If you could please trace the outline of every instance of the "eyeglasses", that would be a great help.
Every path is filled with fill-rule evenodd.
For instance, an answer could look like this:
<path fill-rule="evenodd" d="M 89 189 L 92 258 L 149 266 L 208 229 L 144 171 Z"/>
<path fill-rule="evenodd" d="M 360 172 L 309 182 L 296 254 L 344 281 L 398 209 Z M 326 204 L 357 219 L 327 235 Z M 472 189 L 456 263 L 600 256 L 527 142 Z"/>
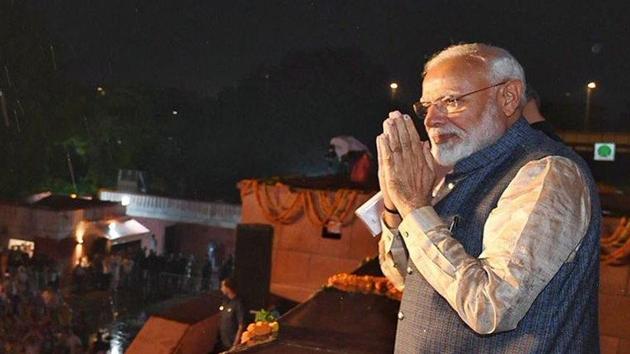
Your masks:
<path fill-rule="evenodd" d="M 428 110 L 431 106 L 435 106 L 438 111 L 445 114 L 450 114 L 455 113 L 461 108 L 459 100 L 467 96 L 492 88 L 502 85 L 509 81 L 504 81 L 499 83 L 457 96 L 447 95 L 437 99 L 432 102 L 426 102 L 418 101 L 413 104 L 413 108 L 418 117 L 422 119 L 426 117 Z"/>

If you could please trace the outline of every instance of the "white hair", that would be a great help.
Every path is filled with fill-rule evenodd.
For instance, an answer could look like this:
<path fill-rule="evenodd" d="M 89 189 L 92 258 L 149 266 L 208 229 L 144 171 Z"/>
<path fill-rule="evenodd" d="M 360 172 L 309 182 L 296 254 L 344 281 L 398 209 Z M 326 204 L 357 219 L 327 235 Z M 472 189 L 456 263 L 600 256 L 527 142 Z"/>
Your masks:
<path fill-rule="evenodd" d="M 523 87 L 521 100 L 521 106 L 526 102 L 525 93 L 525 86 L 526 84 L 524 71 L 521 65 L 507 50 L 497 47 L 480 43 L 465 43 L 450 46 L 434 55 L 424 66 L 423 77 L 430 70 L 437 65 L 447 60 L 461 57 L 474 59 L 480 61 L 486 66 L 488 79 L 491 83 L 497 83 L 508 80 L 521 80 Z"/>

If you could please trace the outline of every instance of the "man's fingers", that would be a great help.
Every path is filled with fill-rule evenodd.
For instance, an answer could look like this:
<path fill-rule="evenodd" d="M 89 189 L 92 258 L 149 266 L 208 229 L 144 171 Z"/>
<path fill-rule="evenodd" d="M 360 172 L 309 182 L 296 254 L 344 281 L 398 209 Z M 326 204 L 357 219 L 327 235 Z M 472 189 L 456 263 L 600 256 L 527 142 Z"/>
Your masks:
<path fill-rule="evenodd" d="M 397 152 L 393 151 L 391 141 L 389 135 L 383 135 L 381 147 L 382 147 L 382 157 L 384 169 L 384 175 L 388 183 L 392 181 L 393 176 L 397 176 L 402 172 L 403 166 L 401 151 Z"/>
<path fill-rule="evenodd" d="M 386 167 L 389 163 L 390 165 L 393 158 L 393 150 L 391 145 L 392 145 L 390 137 L 386 134 L 382 134 L 380 137 L 381 157 L 384 164 Z"/>
<path fill-rule="evenodd" d="M 384 135 L 382 134 L 378 136 L 377 137 L 376 142 L 377 150 L 377 154 L 378 166 L 379 176 L 380 176 L 384 167 L 384 138 L 383 140 Z"/>
<path fill-rule="evenodd" d="M 405 148 L 402 144 L 407 142 L 401 138 L 406 135 L 404 128 L 400 123 L 399 120 L 401 120 L 403 116 L 399 111 L 393 111 L 389 113 L 388 118 L 384 121 L 383 126 L 385 132 L 389 139 L 389 145 L 393 152 L 398 152 Z"/>
<path fill-rule="evenodd" d="M 427 165 L 434 174 L 436 170 L 435 161 L 431 153 L 431 149 L 429 141 L 423 141 L 425 142 L 421 142 L 423 151 L 423 155 L 427 164 Z"/>
<path fill-rule="evenodd" d="M 416 128 L 411 117 L 408 115 L 404 115 L 404 122 L 409 138 L 411 146 L 412 151 L 417 157 L 417 154 L 421 153 L 422 149 L 422 143 Z"/>
<path fill-rule="evenodd" d="M 399 139 L 403 150 L 408 149 L 410 149 L 410 137 L 403 117 L 396 117 L 392 119 L 392 120 L 398 134 Z"/>
<path fill-rule="evenodd" d="M 399 129 L 405 131 L 405 135 L 401 134 L 401 143 L 403 150 L 403 158 L 405 162 L 404 166 L 411 166 L 412 171 L 417 167 L 420 174 L 425 167 L 423 157 L 421 156 L 422 152 L 422 147 L 420 139 L 416 129 L 410 116 L 406 115 L 403 115 L 399 122 L 401 126 Z M 415 176 L 411 178 L 414 179 L 419 176 Z"/>
<path fill-rule="evenodd" d="M 390 176 L 390 169 L 393 168 L 392 164 L 391 152 L 388 143 L 386 134 L 382 134 L 377 137 L 377 151 L 379 164 L 378 171 L 379 183 L 382 190 L 387 190 Z"/>
<path fill-rule="evenodd" d="M 388 139 L 388 145 L 393 152 L 398 152 L 402 151 L 398 130 L 392 118 L 389 118 L 384 121 L 383 126 L 385 135 Z"/>
<path fill-rule="evenodd" d="M 403 152 L 400 146 L 400 142 L 398 138 L 394 138 L 387 134 L 385 134 L 384 137 L 385 144 L 384 144 L 387 148 L 384 149 L 385 155 L 384 153 L 385 163 L 389 168 L 393 170 L 402 169 L 404 165 L 403 158 Z"/>
<path fill-rule="evenodd" d="M 385 171 L 388 169 L 393 168 L 392 153 L 391 149 L 389 145 L 388 136 L 384 134 L 382 134 L 377 137 L 377 151 L 379 167 L 379 175 L 384 176 Z"/>

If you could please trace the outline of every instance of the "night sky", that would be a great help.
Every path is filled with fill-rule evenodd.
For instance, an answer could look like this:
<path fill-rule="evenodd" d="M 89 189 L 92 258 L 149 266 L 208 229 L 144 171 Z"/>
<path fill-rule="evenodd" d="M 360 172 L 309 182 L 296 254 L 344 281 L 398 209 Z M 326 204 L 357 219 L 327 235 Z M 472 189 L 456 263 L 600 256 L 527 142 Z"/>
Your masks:
<path fill-rule="evenodd" d="M 465 41 L 480 41 L 504 47 L 512 52 L 525 68 L 528 81 L 535 86 L 545 101 L 565 99 L 580 105 L 585 101 L 585 83 L 594 80 L 599 84 L 593 95 L 593 104 L 606 106 L 610 115 L 616 116 L 629 111 L 630 80 L 626 76 L 630 71 L 630 25 L 630 1 L 447 1 L 213 1 L 191 0 L 170 1 L 160 0 L 42 0 L 32 2 L 34 7 L 43 13 L 52 36 L 68 60 L 68 76 L 95 85 L 120 82 L 144 83 L 197 91 L 211 97 L 227 86 L 233 86 L 245 75 L 260 64 L 274 64 L 290 51 L 331 47 L 352 47 L 362 49 L 375 63 L 384 65 L 392 79 L 401 83 L 399 91 L 403 101 L 410 102 L 418 97 L 421 68 L 428 55 L 450 44 Z"/>

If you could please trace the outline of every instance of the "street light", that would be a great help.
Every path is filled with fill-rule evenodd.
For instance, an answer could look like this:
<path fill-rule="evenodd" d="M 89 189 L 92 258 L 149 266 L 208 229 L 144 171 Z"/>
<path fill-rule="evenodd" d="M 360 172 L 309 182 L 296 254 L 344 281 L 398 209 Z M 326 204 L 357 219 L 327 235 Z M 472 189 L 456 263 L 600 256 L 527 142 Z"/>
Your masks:
<path fill-rule="evenodd" d="M 391 82 L 389 86 L 390 86 L 391 91 L 391 95 L 392 101 L 395 98 L 398 87 L 398 83 L 394 82 Z"/>
<path fill-rule="evenodd" d="M 584 126 L 584 130 L 588 130 L 589 127 L 590 115 L 591 96 L 592 92 L 597 86 L 595 82 L 589 82 L 586 87 L 586 94 L 587 94 L 586 98 L 585 117 Z"/>

